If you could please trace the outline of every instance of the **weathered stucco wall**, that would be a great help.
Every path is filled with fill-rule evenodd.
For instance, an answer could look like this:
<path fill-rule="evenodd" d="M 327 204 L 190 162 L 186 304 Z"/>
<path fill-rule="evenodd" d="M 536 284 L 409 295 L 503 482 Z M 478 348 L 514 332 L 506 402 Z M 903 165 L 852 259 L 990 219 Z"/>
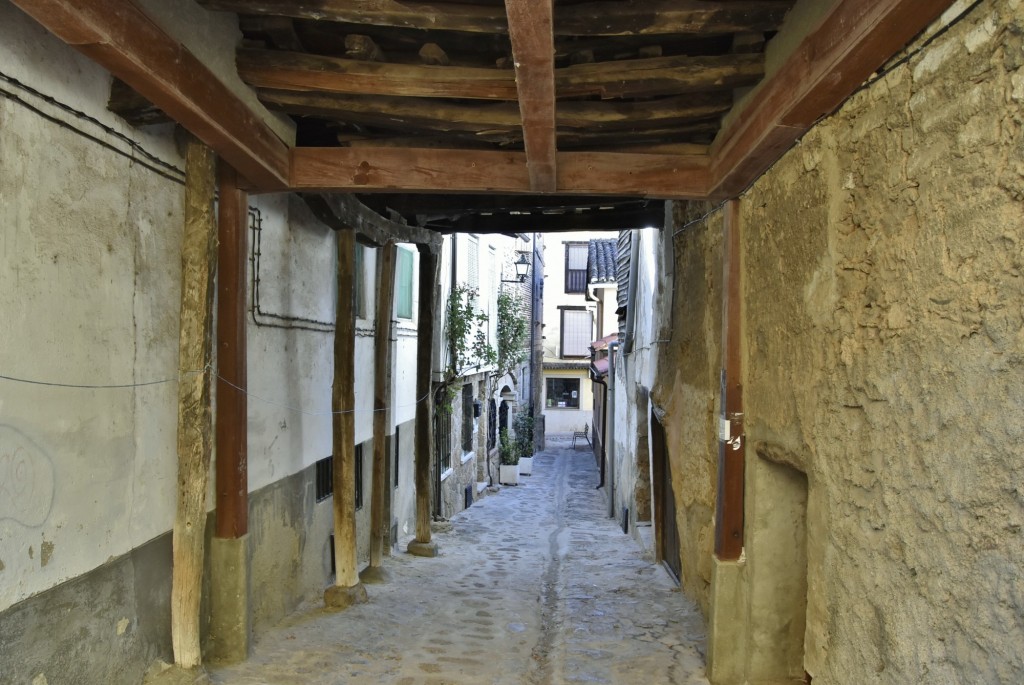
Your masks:
<path fill-rule="evenodd" d="M 670 323 L 666 335 L 668 342 L 660 345 L 658 381 L 652 391 L 652 402 L 666 412 L 662 421 L 676 500 L 681 562 L 681 584 L 684 592 L 696 600 L 707 616 L 709 605 L 718 445 L 716 427 L 718 414 L 721 359 L 721 281 L 722 247 L 720 214 L 686 227 L 710 209 L 702 205 L 673 204 L 664 239 L 672 241 L 674 282 Z"/>
<path fill-rule="evenodd" d="M 806 471 L 809 482 L 807 667 L 817 683 L 1012 682 L 1024 669 L 1024 606 L 1018 570 L 1024 565 L 1024 500 L 1019 489 L 1020 447 L 1024 425 L 1024 281 L 1021 274 L 1024 232 L 1024 147 L 1021 132 L 1024 91 L 1024 18 L 1020 1 L 987 2 L 909 63 L 855 97 L 756 184 L 743 204 L 747 353 L 746 399 L 748 440 L 764 454 Z"/>

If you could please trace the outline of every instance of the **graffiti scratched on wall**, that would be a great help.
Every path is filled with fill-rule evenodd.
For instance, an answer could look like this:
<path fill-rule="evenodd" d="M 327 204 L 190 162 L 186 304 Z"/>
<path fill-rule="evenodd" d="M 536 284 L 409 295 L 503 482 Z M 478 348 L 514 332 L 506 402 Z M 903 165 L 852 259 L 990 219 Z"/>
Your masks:
<path fill-rule="evenodd" d="M 49 456 L 26 436 L 13 427 L 0 425 L 0 520 L 10 519 L 29 527 L 41 526 L 49 516 L 53 503 L 55 479 L 53 464 Z"/>

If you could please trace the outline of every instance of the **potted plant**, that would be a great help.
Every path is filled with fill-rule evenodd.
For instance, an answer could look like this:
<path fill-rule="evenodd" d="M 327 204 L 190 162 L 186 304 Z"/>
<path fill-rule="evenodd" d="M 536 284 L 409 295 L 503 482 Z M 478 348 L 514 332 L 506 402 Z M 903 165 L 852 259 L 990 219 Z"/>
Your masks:
<path fill-rule="evenodd" d="M 515 417 L 514 422 L 515 442 L 519 456 L 519 475 L 532 475 L 534 420 L 527 412 L 518 412 Z"/>
<path fill-rule="evenodd" d="M 500 430 L 499 445 L 499 457 L 500 461 L 499 472 L 499 483 L 506 485 L 517 485 L 519 472 L 519 455 L 517 445 L 515 441 L 509 434 L 507 429 Z"/>

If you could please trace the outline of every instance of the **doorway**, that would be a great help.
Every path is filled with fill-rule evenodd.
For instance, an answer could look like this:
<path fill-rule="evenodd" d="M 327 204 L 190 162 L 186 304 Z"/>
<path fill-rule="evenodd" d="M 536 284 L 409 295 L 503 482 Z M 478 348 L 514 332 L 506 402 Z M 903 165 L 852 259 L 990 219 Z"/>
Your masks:
<path fill-rule="evenodd" d="M 672 481 L 672 474 L 670 460 L 667 453 L 664 428 L 652 408 L 649 425 L 651 438 L 652 477 L 654 489 L 654 505 L 656 558 L 664 564 L 678 584 L 681 577 L 681 565 L 680 546 L 676 513 L 676 503 Z"/>

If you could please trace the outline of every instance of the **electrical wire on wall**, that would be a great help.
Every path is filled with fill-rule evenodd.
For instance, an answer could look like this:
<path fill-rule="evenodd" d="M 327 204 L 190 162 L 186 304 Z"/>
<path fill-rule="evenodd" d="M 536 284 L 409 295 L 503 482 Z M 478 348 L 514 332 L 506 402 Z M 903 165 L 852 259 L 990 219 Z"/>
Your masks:
<path fill-rule="evenodd" d="M 255 325 L 262 327 L 305 330 L 317 332 L 334 332 L 335 322 L 292 315 L 288 315 L 265 311 L 261 304 L 261 287 L 262 277 L 261 268 L 263 216 L 259 208 L 250 206 L 248 212 L 250 227 L 252 234 L 250 251 L 251 281 L 250 285 L 251 297 L 250 311 Z"/>
<path fill-rule="evenodd" d="M 147 150 L 137 141 L 95 118 L 40 91 L 5 73 L 0 70 L 0 82 L 6 85 L 0 87 L 0 97 L 16 104 L 36 114 L 42 118 L 97 144 L 178 185 L 184 185 L 185 174 L 183 170 L 165 161 Z M 37 100 L 70 116 L 77 120 L 77 125 L 45 110 L 41 106 L 29 101 L 29 99 Z M 100 137 L 100 133 L 114 139 L 118 144 Z M 93 133 L 86 129 L 94 129 Z"/>

